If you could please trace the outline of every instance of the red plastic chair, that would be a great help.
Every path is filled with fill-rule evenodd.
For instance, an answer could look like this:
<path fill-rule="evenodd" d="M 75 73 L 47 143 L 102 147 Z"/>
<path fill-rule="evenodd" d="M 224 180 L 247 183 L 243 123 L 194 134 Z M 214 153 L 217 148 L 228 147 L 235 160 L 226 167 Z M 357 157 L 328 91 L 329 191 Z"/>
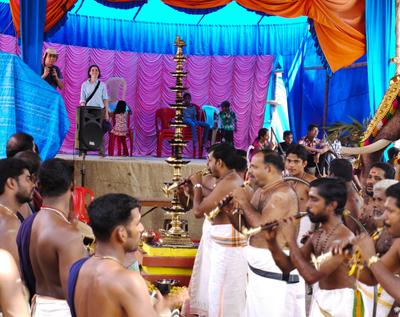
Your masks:
<path fill-rule="evenodd" d="M 87 224 L 89 223 L 89 219 L 87 211 L 87 205 L 89 205 L 91 201 L 92 202 L 94 198 L 94 194 L 91 190 L 84 187 L 78 186 L 80 187 L 75 187 L 73 192 L 72 195 L 72 201 L 74 213 L 77 219 Z"/>
<path fill-rule="evenodd" d="M 123 146 L 123 138 L 114 134 L 110 131 L 109 133 L 108 154 L 110 156 L 114 156 L 115 141 L 117 144 L 117 152 L 118 156 L 121 156 L 121 149 Z M 131 117 L 133 117 L 133 113 L 128 107 L 129 111 L 127 113 L 127 122 L 128 130 L 127 139 L 129 139 L 129 153 L 122 153 L 127 156 L 129 155 L 132 156 L 133 154 L 133 128 L 131 128 Z M 113 127 L 115 124 L 115 118 L 114 113 L 111 118 Z"/>
<path fill-rule="evenodd" d="M 157 141 L 157 157 L 161 157 L 162 151 L 162 147 L 164 140 L 168 140 L 174 138 L 174 127 L 170 127 L 170 123 L 175 116 L 175 109 L 169 108 L 164 107 L 157 110 L 155 118 L 156 131 Z M 183 139 L 187 141 L 193 141 L 192 133 L 190 127 L 185 127 L 183 130 Z M 197 132 L 199 148 L 203 147 L 202 146 L 202 129 L 198 126 Z M 198 117 L 200 117 L 201 112 L 199 107 L 196 105 L 197 109 Z M 196 151 L 193 145 L 193 158 L 197 157 L 196 156 Z"/>

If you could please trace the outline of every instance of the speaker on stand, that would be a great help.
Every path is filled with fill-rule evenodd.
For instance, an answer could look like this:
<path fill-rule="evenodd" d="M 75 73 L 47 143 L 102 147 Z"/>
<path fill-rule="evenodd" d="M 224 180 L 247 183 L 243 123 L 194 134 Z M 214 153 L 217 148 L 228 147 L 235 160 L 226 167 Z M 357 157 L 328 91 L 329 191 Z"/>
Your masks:
<path fill-rule="evenodd" d="M 81 169 L 81 184 L 84 188 L 85 180 L 85 158 L 88 151 L 99 151 L 103 141 L 103 131 L 102 126 L 103 110 L 102 108 L 86 106 L 81 106 L 77 108 L 76 123 L 77 123 L 76 130 L 75 146 L 79 151 L 79 155 L 83 155 Z"/>

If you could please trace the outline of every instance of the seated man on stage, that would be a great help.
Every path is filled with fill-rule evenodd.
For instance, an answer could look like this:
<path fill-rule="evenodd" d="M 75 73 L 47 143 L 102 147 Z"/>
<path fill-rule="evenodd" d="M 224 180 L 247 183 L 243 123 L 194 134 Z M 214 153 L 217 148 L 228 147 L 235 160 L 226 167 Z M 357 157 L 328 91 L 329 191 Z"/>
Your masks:
<path fill-rule="evenodd" d="M 303 247 L 299 248 L 296 240 L 297 236 L 297 226 L 296 221 L 293 217 L 280 220 L 274 230 L 265 231 L 265 237 L 268 242 L 269 248 L 277 265 L 287 274 L 296 267 L 308 284 L 315 284 L 309 317 L 336 316 L 350 317 L 361 308 L 362 301 L 359 295 L 355 290 L 355 279 L 348 274 L 348 265 L 343 255 L 335 255 L 323 264 L 311 263 L 311 255 L 319 256 L 328 252 L 336 241 L 353 239 L 354 235 L 342 222 L 341 217 L 347 198 L 346 186 L 342 180 L 330 178 L 322 178 L 311 181 L 307 211 L 312 222 L 321 226 L 309 238 Z M 276 237 L 280 231 L 287 240 L 290 251 L 290 256 L 284 253 Z"/>
<path fill-rule="evenodd" d="M 269 250 L 269 245 L 264 236 L 263 232 L 250 237 L 250 245 L 245 248 L 248 265 L 248 276 L 246 290 L 246 317 L 261 317 L 265 316 L 276 317 L 286 316 L 291 317 L 298 317 L 305 316 L 305 285 L 299 283 L 299 276 L 295 274 L 290 275 L 284 275 L 281 270 L 275 263 Z M 243 211 L 245 223 L 252 228 L 257 227 L 273 220 L 294 215 L 298 212 L 298 203 L 295 191 L 291 187 L 291 185 L 284 181 L 282 175 L 284 164 L 282 158 L 278 153 L 266 150 L 258 152 L 252 157 L 249 170 L 249 178 L 255 178 L 255 183 L 258 188 L 253 195 L 241 187 L 233 192 L 234 204 L 237 204 Z M 279 238 L 279 245 L 283 246 L 287 243 L 280 233 Z M 303 297 L 301 303 L 297 302 L 297 297 L 302 291 Z"/>
<path fill-rule="evenodd" d="M 209 132 L 209 127 L 207 123 L 202 121 L 198 121 L 197 116 L 197 110 L 195 105 L 191 103 L 191 95 L 186 92 L 183 96 L 183 105 L 187 107 L 183 111 L 183 119 L 184 123 L 191 127 L 193 140 L 193 146 L 198 149 L 198 144 L 197 127 L 202 127 L 203 129 L 202 144 L 205 146 L 207 143 Z"/>
<path fill-rule="evenodd" d="M 328 145 L 318 138 L 317 137 L 319 132 L 318 127 L 314 124 L 309 124 L 307 131 L 307 135 L 301 138 L 298 143 L 304 146 L 308 152 L 308 160 L 306 168 L 309 173 L 319 176 L 323 175 L 325 171 L 323 170 L 324 164 L 323 160 L 325 159 L 325 154 L 329 149 Z"/>
<path fill-rule="evenodd" d="M 39 191 L 43 198 L 43 205 L 40 211 L 32 215 L 23 222 L 18 233 L 17 241 L 23 279 L 30 292 L 30 296 L 34 296 L 32 303 L 32 316 L 40 317 L 44 316 L 65 317 L 72 316 L 66 301 L 67 287 L 67 279 L 70 267 L 75 261 L 81 258 L 86 254 L 81 234 L 75 225 L 70 222 L 70 203 L 74 185 L 73 183 L 74 169 L 72 164 L 62 159 L 51 159 L 43 163 L 39 170 L 38 177 L 38 183 Z"/>
<path fill-rule="evenodd" d="M 243 247 L 246 243 L 245 238 L 233 228 L 228 217 L 224 212 L 220 212 L 213 220 L 208 230 L 209 240 L 207 253 L 208 253 L 209 268 L 204 273 L 200 267 L 193 272 L 192 279 L 199 280 L 199 284 L 192 283 L 190 292 L 197 297 L 191 299 L 192 313 L 213 317 L 219 316 L 240 317 L 244 316 L 246 273 L 246 264 L 243 252 Z M 213 145 L 209 150 L 207 165 L 212 175 L 217 179 L 215 187 L 210 193 L 205 191 L 205 184 L 202 176 L 198 172 L 190 177 L 193 186 L 193 210 L 197 218 L 209 214 L 224 197 L 243 184 L 243 180 L 235 170 L 237 163 L 237 152 L 230 144 L 222 143 Z"/>
<path fill-rule="evenodd" d="M 93 256 L 80 259 L 71 266 L 68 282 L 68 303 L 71 309 L 72 317 L 89 317 L 93 316 L 100 317 L 145 317 L 155 317 L 165 310 L 167 305 L 173 304 L 166 302 L 158 291 L 157 295 L 158 303 L 153 307 L 147 286 L 140 273 L 126 269 L 123 264 L 126 253 L 137 250 L 144 227 L 140 221 L 139 202 L 134 198 L 125 194 L 108 194 L 94 200 L 88 207 L 89 220 L 96 239 L 96 250 Z"/>

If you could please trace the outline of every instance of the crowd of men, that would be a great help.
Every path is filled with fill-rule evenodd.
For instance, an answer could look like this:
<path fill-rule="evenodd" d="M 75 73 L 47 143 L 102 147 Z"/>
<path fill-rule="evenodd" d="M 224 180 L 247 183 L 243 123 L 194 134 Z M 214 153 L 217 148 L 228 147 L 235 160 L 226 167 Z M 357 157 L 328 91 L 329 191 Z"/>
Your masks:
<path fill-rule="evenodd" d="M 123 194 L 109 194 L 96 198 L 88 207 L 90 225 L 96 241 L 94 251 L 89 255 L 71 207 L 71 201 L 74 188 L 74 169 L 70 162 L 56 158 L 41 163 L 32 137 L 24 133 L 17 133 L 10 138 L 7 145 L 7 158 L 0 161 L 0 306 L 3 316 L 75 316 L 79 317 L 126 316 L 170 316 L 173 307 L 184 302 L 181 314 L 185 316 L 233 317 L 284 316 L 397 316 L 400 299 L 400 282 L 397 275 L 400 267 L 400 184 L 394 180 L 394 168 L 388 163 L 376 162 L 372 168 L 361 192 L 353 184 L 353 168 L 347 159 L 334 159 L 330 165 L 329 176 L 317 178 L 306 171 L 309 154 L 305 146 L 293 144 L 285 149 L 283 155 L 267 150 L 254 153 L 248 165 L 245 154 L 227 143 L 215 144 L 209 149 L 207 163 L 210 175 L 193 174 L 183 186 L 193 202 L 192 212 L 199 218 L 204 218 L 202 235 L 189 288 L 189 297 L 163 297 L 158 291 L 152 298 L 139 271 L 126 269 L 126 256 L 137 249 L 144 229 L 140 221 L 140 202 L 131 196 Z M 306 297 L 310 297 L 310 304 L 306 305 Z"/>
<path fill-rule="evenodd" d="M 288 316 L 397 316 L 399 311 L 400 285 L 397 274 L 400 268 L 399 247 L 396 238 L 400 236 L 400 185 L 395 179 L 395 169 L 388 163 L 378 162 L 373 165 L 362 189 L 358 189 L 353 181 L 354 173 L 351 163 L 346 159 L 336 159 L 330 162 L 329 175 L 317 178 L 306 171 L 310 158 L 309 147 L 298 144 L 290 144 L 283 156 L 273 151 L 259 151 L 253 155 L 245 177 L 247 181 L 239 176 L 235 168 L 243 158 L 228 144 L 216 144 L 209 149 L 208 166 L 212 176 L 193 175 L 190 179 L 192 184 L 185 189 L 193 198 L 193 211 L 197 217 L 205 217 L 202 236 L 189 287 L 190 299 L 184 310 L 187 316 L 244 316 L 248 317 L 269 316 L 275 317 Z M 215 208 L 218 204 L 221 211 L 215 216 Z M 305 304 L 308 296 L 311 303 Z M 252 235 L 246 235 L 254 229 Z"/>

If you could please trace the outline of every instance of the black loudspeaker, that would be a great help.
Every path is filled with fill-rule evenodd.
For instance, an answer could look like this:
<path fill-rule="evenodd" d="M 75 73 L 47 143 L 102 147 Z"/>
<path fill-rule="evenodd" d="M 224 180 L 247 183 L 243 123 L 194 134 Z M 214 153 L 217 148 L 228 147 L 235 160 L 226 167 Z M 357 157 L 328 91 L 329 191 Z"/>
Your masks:
<path fill-rule="evenodd" d="M 77 122 L 78 140 L 78 144 L 77 148 L 81 151 L 98 151 L 103 140 L 102 119 L 103 110 L 102 108 L 86 106 L 82 106 L 77 108 Z"/>

